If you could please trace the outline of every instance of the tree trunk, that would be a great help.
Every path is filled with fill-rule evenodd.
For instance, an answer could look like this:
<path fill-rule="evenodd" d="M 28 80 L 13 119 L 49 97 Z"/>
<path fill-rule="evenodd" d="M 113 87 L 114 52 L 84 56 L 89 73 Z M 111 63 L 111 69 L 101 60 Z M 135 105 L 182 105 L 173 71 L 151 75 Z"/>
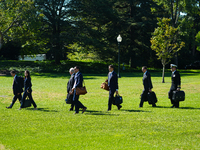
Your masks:
<path fill-rule="evenodd" d="M 163 65 L 163 69 L 162 78 L 162 83 L 165 83 L 164 79 L 165 71 L 165 65 Z"/>

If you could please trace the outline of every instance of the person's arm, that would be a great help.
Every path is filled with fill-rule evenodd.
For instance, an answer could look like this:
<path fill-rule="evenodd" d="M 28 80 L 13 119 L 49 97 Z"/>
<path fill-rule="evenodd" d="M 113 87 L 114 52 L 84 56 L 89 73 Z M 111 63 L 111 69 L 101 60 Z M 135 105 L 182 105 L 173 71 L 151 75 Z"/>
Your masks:
<path fill-rule="evenodd" d="M 177 75 L 177 91 L 180 91 L 181 87 L 181 80 L 179 72 Z"/>
<path fill-rule="evenodd" d="M 149 73 L 148 75 L 148 82 L 149 92 L 151 92 L 153 87 L 151 79 L 151 75 Z"/>
<path fill-rule="evenodd" d="M 27 89 L 26 89 L 28 93 L 32 92 L 30 91 L 32 86 L 31 82 L 31 78 L 27 78 L 26 85 L 27 83 Z"/>
<path fill-rule="evenodd" d="M 83 77 L 80 73 L 77 78 L 77 82 L 75 86 L 75 88 L 80 87 L 82 86 L 83 78 Z"/>
<path fill-rule="evenodd" d="M 116 94 L 120 93 L 118 91 L 119 87 L 118 86 L 118 80 L 117 73 L 115 79 L 116 77 L 116 82 L 115 80 L 116 84 Z"/>

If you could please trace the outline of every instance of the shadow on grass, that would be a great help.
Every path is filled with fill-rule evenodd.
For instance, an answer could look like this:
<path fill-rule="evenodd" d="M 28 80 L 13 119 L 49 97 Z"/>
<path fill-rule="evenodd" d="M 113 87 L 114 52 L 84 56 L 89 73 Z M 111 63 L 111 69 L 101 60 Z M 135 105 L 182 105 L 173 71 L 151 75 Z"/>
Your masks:
<path fill-rule="evenodd" d="M 115 116 L 119 116 L 119 114 L 114 114 L 106 113 L 102 111 L 86 110 L 85 113 L 85 115 L 104 115 Z"/>
<path fill-rule="evenodd" d="M 150 111 L 138 110 L 122 110 L 122 111 L 135 112 L 152 112 Z"/>
<path fill-rule="evenodd" d="M 38 111 L 49 112 L 58 112 L 60 111 L 54 110 L 50 110 L 46 108 L 36 108 L 38 109 L 34 111 Z M 34 108 L 25 108 L 28 110 L 34 110 Z"/>
<path fill-rule="evenodd" d="M 188 107 L 180 107 L 177 109 L 200 109 L 200 108 Z M 167 107 L 168 106 L 157 106 L 154 108 L 171 108 L 172 110 L 171 106 Z"/>
<path fill-rule="evenodd" d="M 179 107 L 179 109 L 200 109 L 200 108 L 188 107 Z"/>

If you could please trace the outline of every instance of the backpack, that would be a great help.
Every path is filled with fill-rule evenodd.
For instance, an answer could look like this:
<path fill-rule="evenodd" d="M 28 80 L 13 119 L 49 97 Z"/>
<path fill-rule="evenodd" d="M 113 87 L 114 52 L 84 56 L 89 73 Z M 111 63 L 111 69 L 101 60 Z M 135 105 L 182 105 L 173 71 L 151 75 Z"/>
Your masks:
<path fill-rule="evenodd" d="M 23 89 L 24 86 L 24 77 L 23 76 L 19 76 L 19 83 Z"/>

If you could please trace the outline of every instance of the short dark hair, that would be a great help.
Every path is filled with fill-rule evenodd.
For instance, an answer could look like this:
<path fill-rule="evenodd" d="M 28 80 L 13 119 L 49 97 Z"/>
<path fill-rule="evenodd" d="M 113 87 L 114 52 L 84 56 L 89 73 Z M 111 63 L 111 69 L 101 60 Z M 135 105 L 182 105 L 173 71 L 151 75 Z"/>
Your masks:
<path fill-rule="evenodd" d="M 11 71 L 10 72 L 10 73 L 15 74 L 17 73 L 15 72 L 17 71 L 13 70 Z"/>
<path fill-rule="evenodd" d="M 79 66 L 75 66 L 76 69 L 80 70 L 80 67 Z"/>
<path fill-rule="evenodd" d="M 143 66 L 142 68 L 147 70 L 147 66 Z"/>
<path fill-rule="evenodd" d="M 114 69 L 114 65 L 109 65 L 109 67 Z"/>

